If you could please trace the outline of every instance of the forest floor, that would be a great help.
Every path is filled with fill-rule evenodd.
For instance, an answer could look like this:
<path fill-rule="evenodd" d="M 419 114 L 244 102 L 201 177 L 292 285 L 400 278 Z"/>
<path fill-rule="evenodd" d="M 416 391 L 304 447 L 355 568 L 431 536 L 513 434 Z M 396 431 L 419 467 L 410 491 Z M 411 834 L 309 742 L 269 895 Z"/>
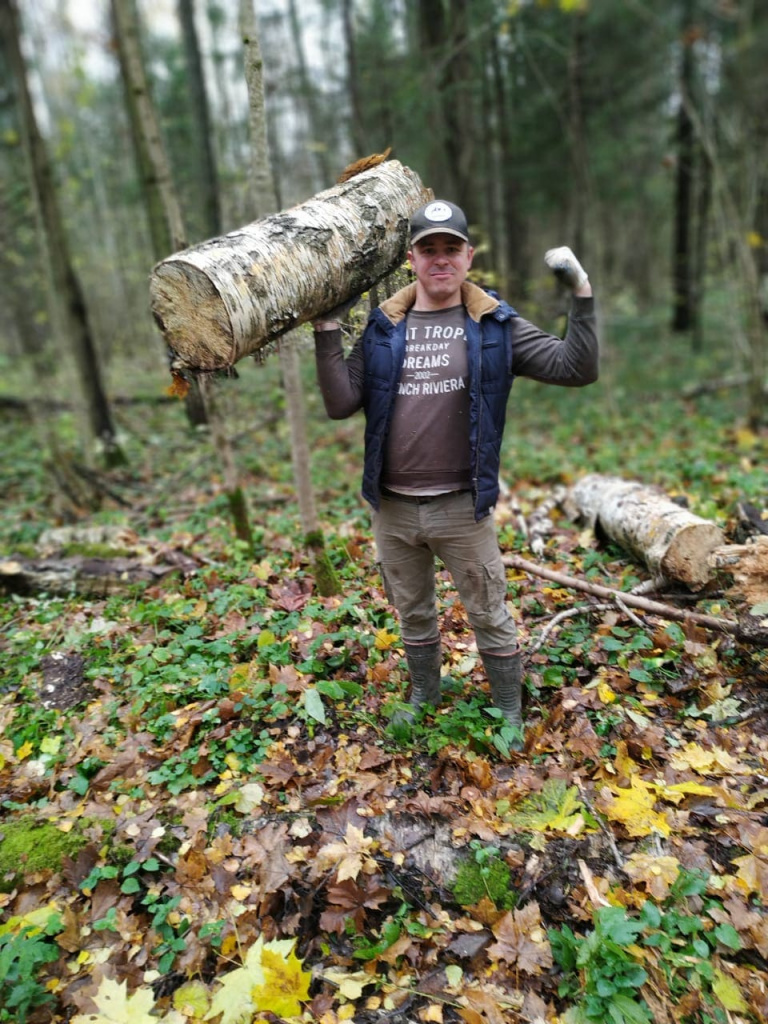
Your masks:
<path fill-rule="evenodd" d="M 206 436 L 188 431 L 181 402 L 116 406 L 130 466 L 99 477 L 109 488 L 96 512 L 80 509 L 74 525 L 109 528 L 97 542 L 47 530 L 69 524 L 41 454 L 41 425 L 15 412 L 0 414 L 4 455 L 0 556 L 120 557 L 177 570 L 153 582 L 100 592 L 6 594 L 0 603 L 0 1021 L 176 1022 L 268 1020 L 534 1022 L 768 1022 L 768 652 L 725 635 L 638 611 L 631 615 L 532 575 L 510 571 L 509 599 L 526 652 L 526 750 L 511 755 L 493 711 L 471 632 L 447 573 L 439 571 L 439 607 L 444 648 L 444 705 L 409 729 L 394 730 L 390 719 L 407 688 L 399 631 L 377 575 L 366 509 L 358 494 L 363 420 L 329 423 L 321 412 L 309 347 L 304 360 L 316 496 L 329 554 L 343 587 L 339 597 L 320 597 L 301 540 L 276 359 L 221 384 L 255 533 L 253 552 L 231 536 L 219 457 Z M 740 502 L 768 515 L 768 434 L 744 427 L 744 395 L 729 387 L 686 400 L 683 387 L 725 373 L 732 351 L 691 355 L 687 339 L 671 338 L 661 323 L 629 315 L 609 321 L 601 382 L 580 392 L 517 381 L 510 404 L 502 475 L 523 515 L 530 518 L 555 487 L 597 470 L 657 484 L 741 541 Z M 647 570 L 555 509 L 540 563 L 627 592 L 648 577 Z M 725 583 L 718 581 L 695 596 L 680 589 L 661 600 L 722 618 L 736 613 Z M 508 500 L 496 512 L 503 550 L 536 560 Z M 75 446 L 73 417 L 62 411 L 53 420 L 63 451 Z M 167 381 L 149 376 L 131 388 L 131 396 L 159 396 Z M 542 646 L 536 640 L 564 610 Z"/>

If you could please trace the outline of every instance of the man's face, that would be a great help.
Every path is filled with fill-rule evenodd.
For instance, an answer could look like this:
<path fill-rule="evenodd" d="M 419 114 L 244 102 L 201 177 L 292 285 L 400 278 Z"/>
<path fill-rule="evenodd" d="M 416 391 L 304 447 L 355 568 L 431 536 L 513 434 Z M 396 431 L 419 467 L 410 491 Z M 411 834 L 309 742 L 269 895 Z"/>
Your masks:
<path fill-rule="evenodd" d="M 471 266 L 474 249 L 463 240 L 451 234 L 435 233 L 414 244 L 408 255 L 417 280 L 417 304 L 425 308 L 446 308 L 460 303 L 460 290 Z"/>

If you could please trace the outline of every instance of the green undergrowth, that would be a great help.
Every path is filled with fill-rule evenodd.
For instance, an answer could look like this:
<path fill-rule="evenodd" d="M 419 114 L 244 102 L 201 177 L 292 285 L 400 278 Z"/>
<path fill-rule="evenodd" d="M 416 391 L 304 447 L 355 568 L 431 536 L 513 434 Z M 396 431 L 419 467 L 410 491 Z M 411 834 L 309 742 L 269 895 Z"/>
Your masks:
<path fill-rule="evenodd" d="M 637 913 L 618 905 L 601 906 L 593 913 L 593 927 L 578 935 L 568 926 L 548 931 L 553 954 L 561 973 L 559 993 L 573 1001 L 563 1018 L 565 1024 L 589 1024 L 610 1021 L 614 1024 L 650 1024 L 655 1019 L 643 993 L 653 991 L 656 975 L 664 976 L 664 987 L 677 1002 L 679 1021 L 700 1020 L 713 1024 L 723 1024 L 732 1019 L 729 1012 L 746 1008 L 737 986 L 718 957 L 735 955 L 742 948 L 739 934 L 731 924 L 722 923 L 722 902 L 707 895 L 708 879 L 694 871 L 681 871 L 667 898 L 659 904 L 647 899 Z"/>

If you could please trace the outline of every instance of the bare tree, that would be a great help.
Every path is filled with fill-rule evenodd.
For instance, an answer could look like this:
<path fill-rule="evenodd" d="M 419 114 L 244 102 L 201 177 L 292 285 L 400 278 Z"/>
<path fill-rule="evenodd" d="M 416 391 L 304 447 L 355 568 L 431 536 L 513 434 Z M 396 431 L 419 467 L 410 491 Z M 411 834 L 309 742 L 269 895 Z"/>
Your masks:
<path fill-rule="evenodd" d="M 53 321 L 58 324 L 73 353 L 83 391 L 91 433 L 102 446 L 105 463 L 111 467 L 126 463 L 125 456 L 118 443 L 110 409 L 102 379 L 97 349 L 90 326 L 84 295 L 70 255 L 68 240 L 59 206 L 53 172 L 44 141 L 38 125 L 28 86 L 27 73 L 21 47 L 19 18 L 13 0 L 0 0 L 0 35 L 5 43 L 9 65 L 16 83 L 20 122 L 30 169 L 30 178 L 41 225 L 50 282 L 49 297 Z"/>
<path fill-rule="evenodd" d="M 172 172 L 148 84 L 141 47 L 139 18 L 136 0 L 112 0 L 111 7 L 118 56 L 137 164 L 143 193 L 155 260 L 187 247 L 187 235 L 181 206 L 174 184 Z M 208 420 L 204 400 L 197 380 L 193 378 L 185 398 L 185 405 L 188 421 L 193 426 L 204 426 Z"/>
<path fill-rule="evenodd" d="M 205 229 L 209 237 L 221 233 L 221 217 L 217 168 L 213 146 L 214 135 L 212 130 L 208 98 L 195 19 L 195 9 L 194 0 L 178 0 L 178 15 L 181 26 L 193 115 L 193 126 L 195 141 L 195 152 L 197 156 Z"/>
<path fill-rule="evenodd" d="M 293 472 L 305 543 L 313 553 L 315 577 L 319 592 L 325 596 L 338 593 L 339 585 L 325 550 L 323 534 L 319 526 L 310 475 L 310 460 L 297 348 L 298 334 L 292 331 L 278 344 L 290 426 Z M 277 211 L 277 197 L 270 168 L 263 80 L 263 67 L 255 16 L 253 0 L 240 0 L 240 21 L 244 52 L 246 82 L 248 87 L 252 169 L 252 197 L 257 218 Z"/>

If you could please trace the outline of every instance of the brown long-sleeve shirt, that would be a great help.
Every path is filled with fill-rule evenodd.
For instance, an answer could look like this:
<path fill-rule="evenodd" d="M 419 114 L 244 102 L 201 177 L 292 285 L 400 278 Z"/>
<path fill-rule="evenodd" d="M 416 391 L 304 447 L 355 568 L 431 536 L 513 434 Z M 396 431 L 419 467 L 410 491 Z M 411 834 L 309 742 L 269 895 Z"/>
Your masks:
<path fill-rule="evenodd" d="M 564 339 L 550 334 L 520 316 L 512 320 L 512 374 L 562 386 L 576 387 L 594 382 L 598 376 L 598 347 L 595 326 L 594 299 L 573 297 L 567 331 Z M 319 385 L 328 415 L 334 419 L 346 418 L 363 406 L 364 356 L 360 339 L 345 359 L 340 330 L 316 333 L 316 361 Z M 411 289 L 404 289 L 381 306 L 395 323 L 404 316 L 413 300 Z M 484 301 L 495 304 L 495 300 L 475 286 L 465 284 L 463 297 L 470 315 L 477 314 Z"/>

